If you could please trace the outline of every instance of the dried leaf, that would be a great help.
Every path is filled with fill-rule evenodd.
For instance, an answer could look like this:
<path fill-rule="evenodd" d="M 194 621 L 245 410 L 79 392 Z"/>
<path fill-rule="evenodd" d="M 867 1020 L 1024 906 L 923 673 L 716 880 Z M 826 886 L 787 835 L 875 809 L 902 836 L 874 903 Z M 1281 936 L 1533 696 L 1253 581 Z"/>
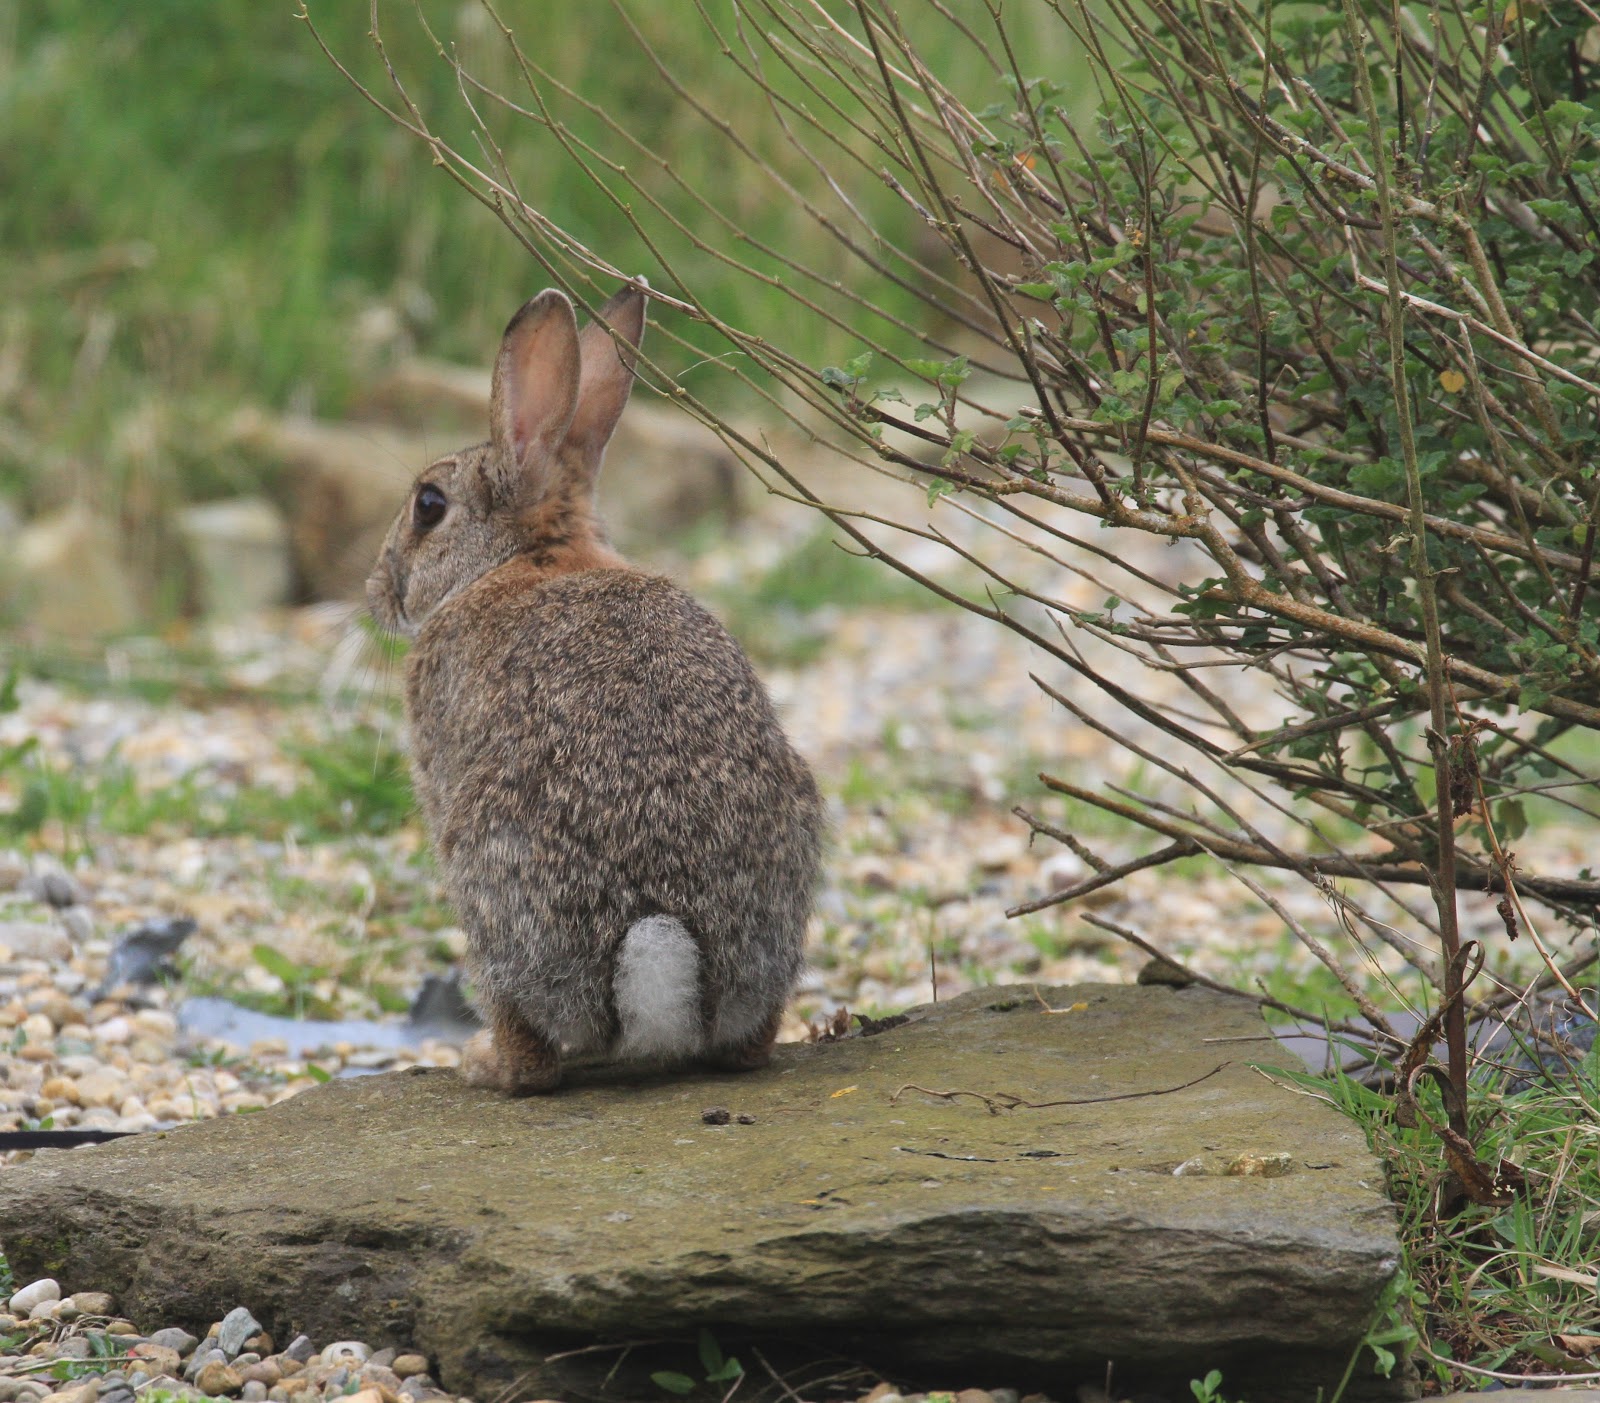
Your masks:
<path fill-rule="evenodd" d="M 1587 1287 L 1600 1293 L 1600 1276 L 1593 1272 L 1580 1272 L 1551 1263 L 1537 1262 L 1532 1265 L 1536 1274 L 1547 1278 Z"/>
<path fill-rule="evenodd" d="M 1465 386 L 1467 382 L 1465 375 L 1455 369 L 1446 369 L 1439 374 L 1439 383 L 1446 393 L 1453 394 L 1459 393 Z"/>
<path fill-rule="evenodd" d="M 854 1092 L 858 1090 L 857 1086 L 853 1085 L 835 1091 L 830 1095 L 830 1099 L 835 1099 Z"/>
<path fill-rule="evenodd" d="M 1580 1358 L 1586 1358 L 1600 1350 L 1600 1335 L 1568 1334 L 1558 1333 L 1554 1337 L 1558 1344 L 1570 1354 Z"/>

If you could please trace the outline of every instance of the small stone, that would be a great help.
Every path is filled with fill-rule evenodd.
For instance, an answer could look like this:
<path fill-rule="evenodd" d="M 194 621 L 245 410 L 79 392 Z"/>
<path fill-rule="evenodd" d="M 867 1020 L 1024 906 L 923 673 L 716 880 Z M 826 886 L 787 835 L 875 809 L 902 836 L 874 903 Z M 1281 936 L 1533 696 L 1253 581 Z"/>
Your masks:
<path fill-rule="evenodd" d="M 130 1320 L 119 1318 L 110 1321 L 106 1328 L 106 1334 L 121 1337 L 140 1337 L 137 1327 Z"/>
<path fill-rule="evenodd" d="M 954 1396 L 955 1403 L 992 1403 L 992 1396 L 988 1390 L 972 1388 L 959 1391 Z"/>
<path fill-rule="evenodd" d="M 102 1396 L 119 1388 L 127 1388 L 127 1382 L 124 1374 L 118 1370 L 112 1370 L 101 1376 L 98 1382 L 98 1392 Z"/>
<path fill-rule="evenodd" d="M 133 1025 L 129 1019 L 124 1016 L 119 1015 L 107 1019 L 94 1027 L 92 1033 L 93 1040 L 102 1044 L 118 1046 L 128 1043 L 133 1035 Z"/>
<path fill-rule="evenodd" d="M 860 1403 L 894 1403 L 900 1396 L 896 1387 L 888 1382 L 881 1382 L 860 1399 Z"/>
<path fill-rule="evenodd" d="M 27 1318 L 31 1321 L 50 1321 L 55 1319 L 62 1303 L 58 1300 L 47 1299 L 40 1301 L 29 1310 Z"/>
<path fill-rule="evenodd" d="M 306 1367 L 302 1362 L 287 1355 L 281 1353 L 272 1358 L 271 1362 L 278 1367 L 282 1376 L 287 1377 L 299 1373 Z"/>
<path fill-rule="evenodd" d="M 12 1295 L 8 1304 L 12 1313 L 19 1316 L 29 1316 L 34 1307 L 43 1302 L 60 1300 L 61 1293 L 58 1282 L 50 1278 L 43 1278 L 33 1282 L 17 1291 Z"/>
<path fill-rule="evenodd" d="M 93 939 L 96 933 L 94 917 L 88 907 L 81 905 L 74 905 L 60 911 L 59 919 L 73 940 L 81 946 Z"/>
<path fill-rule="evenodd" d="M 0 922 L 0 945 L 9 951 L 13 957 L 21 959 L 43 959 L 55 964 L 64 963 L 72 957 L 72 947 L 70 939 L 56 927 L 33 922 Z"/>
<path fill-rule="evenodd" d="M 296 1337 L 282 1352 L 284 1356 L 303 1364 L 310 1359 L 315 1352 L 315 1347 L 309 1338 L 303 1334 Z"/>
<path fill-rule="evenodd" d="M 351 1340 L 331 1343 L 321 1351 L 324 1363 L 364 1363 L 371 1357 L 371 1349 L 364 1342 Z"/>
<path fill-rule="evenodd" d="M 242 1372 L 244 1368 L 260 1362 L 261 1356 L 257 1351 L 247 1350 L 237 1355 L 233 1360 L 234 1367 Z"/>
<path fill-rule="evenodd" d="M 58 1341 L 56 1357 L 65 1359 L 86 1360 L 90 1355 L 90 1343 L 86 1336 L 74 1335 Z"/>
<path fill-rule="evenodd" d="M 113 1068 L 101 1068 L 78 1077 L 77 1090 L 80 1104 L 86 1107 L 111 1107 L 117 1105 L 126 1095 L 127 1078 Z"/>
<path fill-rule="evenodd" d="M 229 1312 L 221 1323 L 217 1333 L 217 1347 L 231 1360 L 240 1353 L 248 1339 L 262 1331 L 262 1326 L 245 1307 L 240 1306 Z"/>
<path fill-rule="evenodd" d="M 152 1333 L 147 1337 L 150 1344 L 159 1345 L 174 1350 L 181 1356 L 187 1356 L 198 1346 L 199 1340 L 190 1333 L 178 1327 L 167 1327 Z"/>
<path fill-rule="evenodd" d="M 345 1396 L 345 1403 L 383 1403 L 380 1391 L 375 1388 L 367 1388 Z"/>
<path fill-rule="evenodd" d="M 737 1123 L 743 1125 L 748 1125 L 755 1124 L 757 1119 L 754 1115 L 747 1113 L 740 1113 L 736 1118 Z"/>
<path fill-rule="evenodd" d="M 99 1393 L 99 1403 L 135 1403 L 137 1395 L 133 1389 L 124 1384 L 118 1384 L 112 1390 Z"/>
<path fill-rule="evenodd" d="M 201 1367 L 194 1381 L 201 1392 L 212 1397 L 237 1394 L 243 1386 L 243 1381 L 235 1370 L 224 1362 L 213 1360 Z"/>
<path fill-rule="evenodd" d="M 268 1386 L 259 1380 L 248 1380 L 243 1383 L 240 1395 L 245 1403 L 264 1403 L 268 1393 Z"/>
<path fill-rule="evenodd" d="M 402 1384 L 401 1392 L 402 1398 L 411 1399 L 421 1399 L 432 1393 L 436 1387 L 430 1375 L 422 1373 L 407 1378 Z"/>
<path fill-rule="evenodd" d="M 416 1353 L 406 1353 L 397 1356 L 393 1361 L 391 1367 L 393 1371 L 400 1379 L 404 1380 L 416 1375 L 425 1374 L 428 1370 L 428 1361 L 423 1355 Z"/>
<path fill-rule="evenodd" d="M 171 1345 L 159 1344 L 152 1339 L 148 1339 L 144 1344 L 136 1344 L 129 1352 L 137 1360 L 144 1360 L 151 1374 L 175 1374 L 185 1365 Z M 162 1334 L 171 1333 L 163 1329 Z"/>
<path fill-rule="evenodd" d="M 22 895 L 59 909 L 87 902 L 90 896 L 83 885 L 66 873 L 58 870 L 43 870 L 35 873 L 22 881 L 17 889 Z"/>
<path fill-rule="evenodd" d="M 269 1355 L 273 1352 L 273 1340 L 271 1335 L 263 1330 L 252 1336 L 245 1341 L 245 1350 L 256 1353 L 259 1358 Z"/>
<path fill-rule="evenodd" d="M 56 1303 L 53 1318 L 67 1324 L 77 1321 L 82 1313 L 73 1297 L 68 1297 Z"/>
<path fill-rule="evenodd" d="M 368 1366 L 376 1366 L 384 1368 L 390 1368 L 398 1351 L 392 1347 L 387 1347 L 372 1354 L 367 1361 Z"/>
<path fill-rule="evenodd" d="M 229 1362 L 223 1352 L 219 1349 L 202 1344 L 190 1358 L 185 1369 L 185 1377 L 195 1380 L 204 1368 L 211 1364 L 221 1364 L 225 1365 Z"/>
<path fill-rule="evenodd" d="M 729 1124 L 732 1118 L 731 1113 L 726 1108 L 718 1107 L 710 1107 L 702 1111 L 701 1116 L 702 1122 L 707 1125 L 718 1126 Z"/>
<path fill-rule="evenodd" d="M 114 1308 L 114 1297 L 108 1292 L 87 1291 L 89 1292 L 75 1292 L 71 1298 L 82 1315 L 101 1317 L 110 1316 Z"/>
<path fill-rule="evenodd" d="M 1020 1403 L 1020 1396 L 1017 1390 L 1008 1388 L 988 1390 L 993 1403 Z"/>
<path fill-rule="evenodd" d="M 269 1389 L 278 1383 L 283 1376 L 282 1371 L 277 1363 L 270 1359 L 252 1363 L 240 1369 L 241 1376 L 246 1383 L 259 1382 Z"/>
<path fill-rule="evenodd" d="M 385 1397 L 386 1403 L 391 1403 L 397 1398 L 402 1380 L 390 1369 L 381 1365 L 375 1365 L 369 1360 L 360 1372 L 360 1380 L 363 1386 L 377 1388 Z"/>

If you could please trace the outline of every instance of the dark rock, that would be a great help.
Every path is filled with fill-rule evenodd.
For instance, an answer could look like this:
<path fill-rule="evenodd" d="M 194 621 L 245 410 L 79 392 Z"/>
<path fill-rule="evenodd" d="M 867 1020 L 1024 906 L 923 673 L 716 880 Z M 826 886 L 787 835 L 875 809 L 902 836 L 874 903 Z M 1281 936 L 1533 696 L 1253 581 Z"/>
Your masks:
<path fill-rule="evenodd" d="M 409 1009 L 408 1022 L 412 1034 L 417 1037 L 432 1036 L 460 1042 L 482 1025 L 464 990 L 462 970 L 457 966 L 444 975 L 429 973 L 423 979 Z"/>
<path fill-rule="evenodd" d="M 60 909 L 87 902 L 90 896 L 81 883 L 67 873 L 56 870 L 46 870 L 27 877 L 20 883 L 18 890 L 24 896 Z"/>
<path fill-rule="evenodd" d="M 853 1352 L 884 1376 L 961 1377 L 1066 1395 L 1115 1364 L 1119 1387 L 1187 1396 L 1188 1380 L 1222 1369 L 1230 1394 L 1265 1403 L 1333 1391 L 1398 1260 L 1392 1213 L 1359 1129 L 1322 1103 L 1277 1086 L 1248 1068 L 1237 1045 L 1263 1032 L 1250 1004 L 1202 989 L 1092 986 L 1069 990 L 981 990 L 932 1008 L 879 1037 L 780 1048 L 771 1068 L 735 1079 L 699 1073 L 647 1080 L 634 1069 L 578 1068 L 559 1095 L 514 1101 L 425 1069 L 324 1085 L 270 1110 L 69 1154 L 45 1154 L 0 1176 L 0 1241 L 18 1276 L 113 1281 L 134 1318 L 205 1323 L 242 1298 L 277 1335 L 303 1320 L 375 1344 L 407 1344 L 435 1359 L 448 1389 L 491 1398 L 520 1375 L 527 1396 L 565 1397 L 612 1357 L 570 1353 L 573 1342 L 683 1336 L 708 1326 L 726 1349 L 783 1335 L 790 1360 L 812 1340 L 818 1356 Z M 1180 1163 L 1289 1154 L 1292 1172 L 1276 1177 L 1172 1173 Z M 735 1091 L 758 1121 L 738 1135 L 701 1129 L 698 1111 Z M 1360 1365 L 1346 1398 L 1400 1394 Z M 568 1361 L 539 1368 L 542 1355 L 560 1349 Z"/>
<path fill-rule="evenodd" d="M 119 937 L 108 960 L 106 977 L 101 988 L 108 990 L 124 984 L 149 984 L 173 977 L 177 970 L 171 958 L 197 927 L 196 922 L 188 918 L 159 918 L 142 922 Z"/>

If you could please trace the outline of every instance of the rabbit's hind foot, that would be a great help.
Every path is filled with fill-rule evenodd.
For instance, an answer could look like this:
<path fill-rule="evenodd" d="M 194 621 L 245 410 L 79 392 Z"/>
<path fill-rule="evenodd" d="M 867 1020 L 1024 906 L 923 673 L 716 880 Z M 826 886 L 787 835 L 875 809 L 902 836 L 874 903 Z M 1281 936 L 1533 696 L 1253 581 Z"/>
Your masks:
<path fill-rule="evenodd" d="M 768 1065 L 784 1013 L 781 1006 L 741 1040 L 730 1045 L 710 1048 L 702 1061 L 716 1070 L 732 1072 L 752 1071 Z"/>
<path fill-rule="evenodd" d="M 535 1031 L 514 1011 L 491 1010 L 490 1026 L 473 1035 L 462 1048 L 461 1075 L 468 1084 L 489 1087 L 517 1096 L 546 1093 L 555 1090 L 561 1079 L 560 1046 Z"/>

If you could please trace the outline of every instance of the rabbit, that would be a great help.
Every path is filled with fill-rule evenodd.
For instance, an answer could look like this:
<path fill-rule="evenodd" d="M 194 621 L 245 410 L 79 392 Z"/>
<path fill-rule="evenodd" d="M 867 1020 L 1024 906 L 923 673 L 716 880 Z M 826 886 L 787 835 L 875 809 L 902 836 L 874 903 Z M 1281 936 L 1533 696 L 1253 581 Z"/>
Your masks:
<path fill-rule="evenodd" d="M 645 318 L 645 293 L 631 283 L 580 334 L 571 300 L 554 288 L 538 293 L 509 322 L 494 366 L 489 441 L 442 458 L 421 473 L 387 537 L 366 589 L 376 622 L 413 640 L 404 676 L 415 785 L 455 910 L 467 934 L 467 963 L 485 1026 L 463 1049 L 464 1079 L 518 1096 L 552 1091 L 560 1084 L 563 1053 L 600 1052 L 621 1060 L 750 1070 L 766 1064 L 801 966 L 804 933 L 819 876 L 825 814 L 811 770 L 785 737 L 767 693 L 740 647 L 710 614 L 668 580 L 630 565 L 612 549 L 596 511 L 595 489 L 603 454 L 630 394 Z"/>

